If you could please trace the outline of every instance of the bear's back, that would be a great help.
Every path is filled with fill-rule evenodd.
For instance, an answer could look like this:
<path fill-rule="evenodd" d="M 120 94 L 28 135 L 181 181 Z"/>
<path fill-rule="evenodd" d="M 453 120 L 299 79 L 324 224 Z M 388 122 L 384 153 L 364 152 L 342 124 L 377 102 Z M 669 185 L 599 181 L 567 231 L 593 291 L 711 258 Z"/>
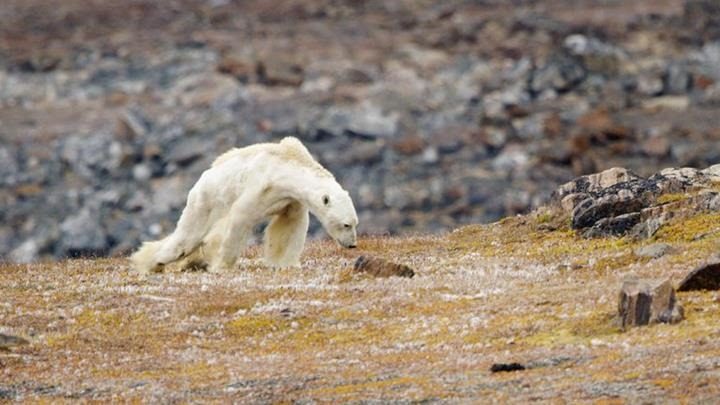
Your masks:
<path fill-rule="evenodd" d="M 211 167 L 215 167 L 231 160 L 239 159 L 246 160 L 263 153 L 279 158 L 282 162 L 294 162 L 304 167 L 312 169 L 320 176 L 333 178 L 332 174 L 319 164 L 312 156 L 303 144 L 296 137 L 286 137 L 278 143 L 261 143 L 239 148 L 234 148 L 224 153 L 214 160 Z"/>

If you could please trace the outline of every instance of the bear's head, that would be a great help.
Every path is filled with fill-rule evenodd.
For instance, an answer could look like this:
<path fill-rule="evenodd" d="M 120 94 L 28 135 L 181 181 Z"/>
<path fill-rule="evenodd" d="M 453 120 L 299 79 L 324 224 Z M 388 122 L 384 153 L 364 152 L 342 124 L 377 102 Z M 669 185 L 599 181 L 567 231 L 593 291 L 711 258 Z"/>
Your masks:
<path fill-rule="evenodd" d="M 316 207 L 313 212 L 330 236 L 342 246 L 348 248 L 355 248 L 357 245 L 357 232 L 358 218 L 351 198 L 348 192 L 341 188 L 337 187 L 317 194 L 315 198 L 318 199 L 311 204 Z"/>

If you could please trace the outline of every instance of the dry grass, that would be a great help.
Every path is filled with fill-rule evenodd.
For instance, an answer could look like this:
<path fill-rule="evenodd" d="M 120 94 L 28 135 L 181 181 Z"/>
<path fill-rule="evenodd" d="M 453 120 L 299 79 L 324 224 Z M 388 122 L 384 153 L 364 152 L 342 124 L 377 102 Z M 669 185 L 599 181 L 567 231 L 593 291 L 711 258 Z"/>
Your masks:
<path fill-rule="evenodd" d="M 696 400 L 717 398 L 720 379 L 720 303 L 716 292 L 680 293 L 688 318 L 678 325 L 645 327 L 621 333 L 614 321 L 618 286 L 628 274 L 677 280 L 719 248 L 717 215 L 707 214 L 677 220 L 658 233 L 655 240 L 674 244 L 674 253 L 652 261 L 633 255 L 639 243 L 623 239 L 580 239 L 548 213 L 513 218 L 491 225 L 466 227 L 440 237 L 364 238 L 356 251 L 343 250 L 325 241 L 308 244 L 302 269 L 272 270 L 256 265 L 257 248 L 241 268 L 219 275 L 200 272 L 169 272 L 144 279 L 128 270 L 125 259 L 80 260 L 32 265 L 3 265 L 0 269 L 0 332 L 24 336 L 32 343 L 0 354 L 0 398 L 49 401 L 76 399 L 108 401 L 238 401 L 247 402 L 399 400 L 518 402 L 567 400 L 574 402 Z M 412 266 L 417 274 L 413 279 L 349 275 L 348 269 L 359 254 L 377 255 Z M 515 361 L 531 366 L 527 371 L 493 374 L 488 370 L 493 363 Z"/>

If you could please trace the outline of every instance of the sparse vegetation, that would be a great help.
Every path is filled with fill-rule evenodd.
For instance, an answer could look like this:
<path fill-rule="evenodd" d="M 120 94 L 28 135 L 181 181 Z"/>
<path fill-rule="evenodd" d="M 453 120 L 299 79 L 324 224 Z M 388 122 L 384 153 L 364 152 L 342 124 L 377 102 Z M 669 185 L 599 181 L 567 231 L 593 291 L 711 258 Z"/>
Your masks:
<path fill-rule="evenodd" d="M 128 270 L 125 259 L 80 260 L 32 265 L 4 265 L 0 270 L 0 332 L 26 337 L 31 343 L 0 354 L 0 392 L 7 397 L 55 401 L 63 398 L 202 401 L 216 399 L 269 402 L 307 399 L 331 402 L 371 399 L 528 401 L 536 399 L 607 400 L 716 398 L 718 382 L 720 304 L 714 292 L 679 293 L 687 319 L 678 325 L 660 325 L 621 332 L 615 321 L 617 288 L 625 276 L 680 278 L 720 247 L 719 216 L 713 213 L 674 219 L 647 242 L 623 238 L 582 239 L 566 226 L 544 227 L 551 223 L 568 224 L 551 213 L 538 213 L 490 224 L 465 227 L 444 236 L 362 239 L 359 252 L 343 250 L 328 242 L 309 243 L 302 269 L 270 270 L 257 265 L 258 248 L 251 249 L 244 267 L 223 275 L 173 270 L 144 279 Z M 347 274 L 358 254 L 371 254 L 406 263 L 416 270 L 414 279 Z M 661 241 L 678 248 L 658 259 L 639 258 L 633 252 L 638 246 Z M 501 375 L 489 373 L 491 363 L 516 360 L 529 366 L 529 370 Z"/>

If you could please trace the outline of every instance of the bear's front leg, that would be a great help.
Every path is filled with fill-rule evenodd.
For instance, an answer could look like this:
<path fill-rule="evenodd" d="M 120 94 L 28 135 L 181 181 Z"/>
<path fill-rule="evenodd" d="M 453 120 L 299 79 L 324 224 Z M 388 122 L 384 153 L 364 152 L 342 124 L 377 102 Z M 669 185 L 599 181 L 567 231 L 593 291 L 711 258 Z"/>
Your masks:
<path fill-rule="evenodd" d="M 210 272 L 220 272 L 227 269 L 233 268 L 238 257 L 238 253 L 244 250 L 247 242 L 252 232 L 254 225 L 259 222 L 256 207 L 258 203 L 257 199 L 252 198 L 249 193 L 239 199 L 232 205 L 229 216 L 225 220 L 229 221 L 225 229 L 219 248 L 211 261 L 209 269 Z"/>
<path fill-rule="evenodd" d="M 296 201 L 287 206 L 285 209 L 273 218 L 265 230 L 264 245 L 264 261 L 266 265 L 277 268 L 294 267 L 300 266 L 300 259 L 304 246 L 309 223 L 309 214 L 307 209 L 300 203 Z"/>

